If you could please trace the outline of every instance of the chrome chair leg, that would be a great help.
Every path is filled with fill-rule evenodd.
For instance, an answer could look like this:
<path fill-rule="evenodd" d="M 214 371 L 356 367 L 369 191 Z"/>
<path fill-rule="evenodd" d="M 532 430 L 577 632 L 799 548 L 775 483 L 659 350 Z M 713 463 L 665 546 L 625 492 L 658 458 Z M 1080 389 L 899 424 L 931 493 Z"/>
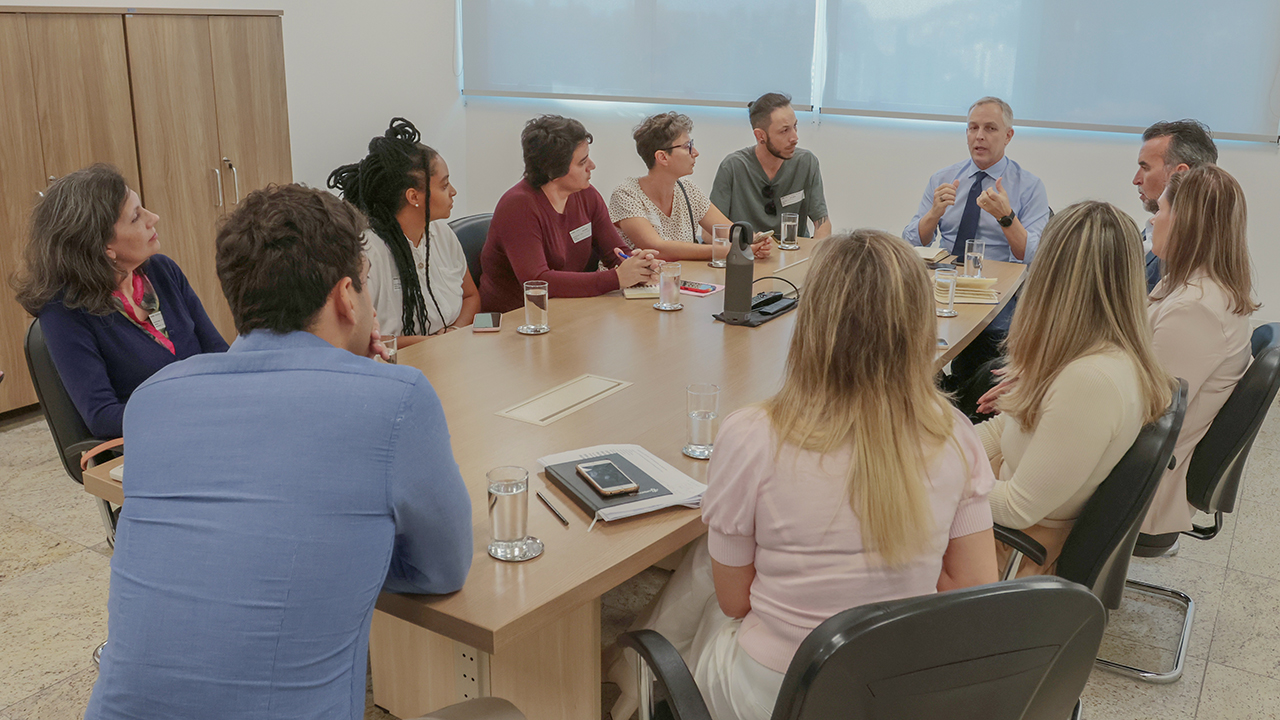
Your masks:
<path fill-rule="evenodd" d="M 648 665 L 643 658 L 637 657 L 638 716 L 638 720 L 651 720 L 653 711 L 652 685 L 653 681 L 652 672 Z"/>
<path fill-rule="evenodd" d="M 112 509 L 111 505 L 106 499 L 96 498 L 107 535 L 107 541 L 110 547 L 114 549 L 115 532 L 118 520 L 118 512 Z"/>
<path fill-rule="evenodd" d="M 1173 600 L 1185 608 L 1184 620 L 1175 656 L 1174 667 L 1169 672 L 1158 672 L 1134 667 L 1097 657 L 1096 663 L 1107 670 L 1146 682 L 1158 684 L 1171 683 L 1179 679 L 1183 672 L 1193 624 L 1195 609 L 1195 604 L 1191 597 L 1177 590 L 1130 579 L 1126 581 L 1126 587 L 1145 594 Z"/>
<path fill-rule="evenodd" d="M 107 643 L 105 641 L 95 649 L 92 654 L 92 660 L 96 668 L 100 667 L 101 657 L 103 651 Z"/>

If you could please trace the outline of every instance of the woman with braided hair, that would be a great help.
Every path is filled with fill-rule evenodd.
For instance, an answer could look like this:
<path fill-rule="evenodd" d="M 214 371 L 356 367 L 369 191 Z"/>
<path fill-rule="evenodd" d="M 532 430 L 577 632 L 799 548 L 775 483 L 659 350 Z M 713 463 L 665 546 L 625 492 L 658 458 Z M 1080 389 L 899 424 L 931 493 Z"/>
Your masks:
<path fill-rule="evenodd" d="M 365 249 L 370 262 L 370 290 L 383 335 L 402 336 L 401 346 L 472 323 L 480 307 L 479 292 L 468 271 L 465 256 L 457 237 L 447 223 L 456 191 L 450 184 L 448 166 L 435 150 L 419 142 L 419 131 L 405 118 L 393 118 L 386 132 L 370 141 L 367 156 L 357 163 L 341 166 L 332 172 L 327 183 L 367 216 L 370 228 L 365 237 Z"/>

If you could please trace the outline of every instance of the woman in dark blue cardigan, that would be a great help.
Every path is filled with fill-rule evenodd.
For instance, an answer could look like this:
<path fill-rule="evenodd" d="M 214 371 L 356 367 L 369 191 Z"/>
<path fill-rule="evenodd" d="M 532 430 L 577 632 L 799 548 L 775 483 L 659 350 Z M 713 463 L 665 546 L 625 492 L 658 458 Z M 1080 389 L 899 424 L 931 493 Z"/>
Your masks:
<path fill-rule="evenodd" d="M 168 257 L 158 254 L 157 215 L 146 210 L 115 168 L 96 165 L 64 176 L 51 185 L 33 213 L 29 241 L 25 251 L 25 270 L 17 281 L 17 299 L 31 315 L 37 316 L 59 375 L 91 433 L 102 438 L 121 437 L 124 406 L 135 388 L 165 365 L 202 353 L 227 351 L 228 346 L 209 319 L 201 303 L 178 266 Z"/>

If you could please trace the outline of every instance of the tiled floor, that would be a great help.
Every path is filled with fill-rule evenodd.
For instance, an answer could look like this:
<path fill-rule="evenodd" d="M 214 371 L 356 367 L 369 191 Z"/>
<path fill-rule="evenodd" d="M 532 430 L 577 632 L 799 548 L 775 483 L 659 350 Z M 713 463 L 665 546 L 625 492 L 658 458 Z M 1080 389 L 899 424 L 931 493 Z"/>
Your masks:
<path fill-rule="evenodd" d="M 46 426 L 36 413 L 0 422 L 0 720 L 62 720 L 82 717 L 96 674 L 90 659 L 92 650 L 105 638 L 109 556 L 98 512 L 90 497 L 68 479 L 54 455 Z M 1134 561 L 1130 576 L 1184 590 L 1198 605 L 1186 670 L 1182 679 L 1171 685 L 1144 684 L 1096 669 L 1083 695 L 1088 720 L 1207 720 L 1280 719 L 1280 411 L 1270 416 L 1255 445 L 1236 513 L 1228 517 L 1226 529 L 1213 541 L 1201 542 L 1184 537 L 1177 558 Z M 1112 617 L 1102 655 L 1153 666 L 1170 664 L 1179 621 L 1174 610 L 1162 601 L 1131 597 Z M 602 610 L 604 643 L 626 628 L 663 581 L 664 573 L 652 569 L 605 596 Z M 392 717 L 371 705 L 365 718 L 379 720 Z M 606 685 L 604 707 L 610 707 L 614 694 Z"/>

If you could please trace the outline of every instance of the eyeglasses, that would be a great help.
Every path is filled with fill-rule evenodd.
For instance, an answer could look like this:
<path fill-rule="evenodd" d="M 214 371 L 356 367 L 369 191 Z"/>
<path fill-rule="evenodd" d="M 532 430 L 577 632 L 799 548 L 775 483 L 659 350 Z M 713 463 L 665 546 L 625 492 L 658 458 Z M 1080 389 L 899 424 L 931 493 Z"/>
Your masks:
<path fill-rule="evenodd" d="M 762 195 L 767 201 L 764 206 L 764 209 L 767 214 L 773 215 L 777 213 L 777 207 L 775 201 L 773 200 L 774 194 L 774 187 L 771 185 L 765 185 L 761 191 Z"/>
<path fill-rule="evenodd" d="M 690 140 L 683 144 L 665 148 L 661 149 L 666 152 L 670 152 L 675 149 L 682 148 L 686 149 L 690 153 L 692 153 L 694 149 L 694 140 Z"/>

